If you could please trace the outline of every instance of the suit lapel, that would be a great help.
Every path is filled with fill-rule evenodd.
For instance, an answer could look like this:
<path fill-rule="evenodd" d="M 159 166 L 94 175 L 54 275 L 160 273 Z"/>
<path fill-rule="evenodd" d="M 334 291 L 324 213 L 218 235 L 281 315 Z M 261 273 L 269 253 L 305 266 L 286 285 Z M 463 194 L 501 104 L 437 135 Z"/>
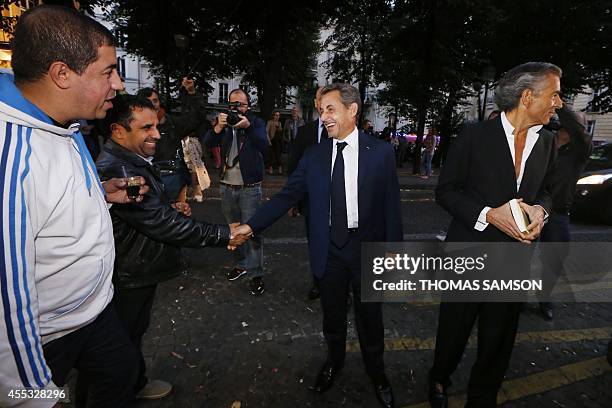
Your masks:
<path fill-rule="evenodd" d="M 499 164 L 499 170 L 502 174 L 500 180 L 503 186 L 511 186 L 514 197 L 516 194 L 516 177 L 514 169 L 514 163 L 512 158 L 512 154 L 509 148 L 508 141 L 501 121 L 501 117 L 498 117 L 494 122 L 494 129 L 492 133 L 495 140 L 494 146 L 495 154 L 493 157 L 498 157 L 500 161 Z M 484 154 L 489 154 L 488 152 L 484 152 Z"/>

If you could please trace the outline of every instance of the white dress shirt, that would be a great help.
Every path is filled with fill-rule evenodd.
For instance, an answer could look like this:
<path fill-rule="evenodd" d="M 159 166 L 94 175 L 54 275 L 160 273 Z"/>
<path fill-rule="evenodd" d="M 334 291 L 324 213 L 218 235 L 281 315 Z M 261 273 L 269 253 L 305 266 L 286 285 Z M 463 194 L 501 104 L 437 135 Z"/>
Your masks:
<path fill-rule="evenodd" d="M 528 159 L 531 152 L 539 137 L 538 131 L 542 128 L 542 125 L 537 125 L 529 128 L 527 132 L 526 142 L 525 144 L 521 161 L 519 175 L 516 181 L 516 191 L 519 191 L 524 172 L 526 162 Z M 512 158 L 513 165 L 514 164 L 516 155 L 514 143 L 515 139 L 514 131 L 514 127 L 507 118 L 505 112 L 502 112 L 500 116 L 502 124 Z M 486 216 L 491 207 L 485 206 L 481 212 L 475 225 L 474 228 L 479 231 L 483 231 L 489 224 L 486 220 Z"/>
<path fill-rule="evenodd" d="M 359 221 L 358 200 L 358 168 L 359 142 L 358 131 L 356 127 L 344 140 L 340 140 L 334 139 L 333 142 L 330 181 L 337 153 L 337 148 L 336 146 L 338 142 L 346 142 L 347 146 L 343 149 L 345 188 L 348 228 L 358 228 Z M 330 216 L 330 226 L 331 224 L 331 214 Z"/>

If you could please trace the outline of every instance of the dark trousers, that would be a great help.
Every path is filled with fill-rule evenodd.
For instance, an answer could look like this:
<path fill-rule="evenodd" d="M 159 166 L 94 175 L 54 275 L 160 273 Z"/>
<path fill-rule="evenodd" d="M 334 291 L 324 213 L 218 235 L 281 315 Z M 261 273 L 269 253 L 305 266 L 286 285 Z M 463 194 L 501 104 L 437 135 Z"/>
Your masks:
<path fill-rule="evenodd" d="M 282 155 L 281 157 L 282 151 L 282 140 L 277 134 L 272 140 L 270 148 L 268 150 L 268 161 L 267 165 L 271 168 L 278 168 L 282 167 Z"/>
<path fill-rule="evenodd" d="M 439 318 L 433 367 L 430 372 L 430 380 L 442 384 L 445 388 L 451 385 L 450 376 L 457 367 L 463 354 L 474 323 L 478 318 L 478 344 L 476 361 L 472 367 L 468 388 L 466 407 L 496 407 L 496 398 L 509 363 L 516 335 L 520 312 L 522 303 L 449 303 L 443 302 L 440 306 Z"/>
<path fill-rule="evenodd" d="M 141 351 L 142 339 L 150 324 L 151 313 L 156 289 L 157 285 L 145 286 L 147 287 L 124 289 L 117 289 L 115 293 L 115 305 L 119 319 L 123 325 L 131 341 L 138 350 L 139 362 L 139 371 L 138 380 L 136 384 L 136 392 L 140 391 L 147 383 L 147 377 L 145 376 L 146 368 L 143 355 Z"/>
<path fill-rule="evenodd" d="M 361 241 L 356 233 L 349 235 L 349 240 L 345 247 L 340 249 L 330 243 L 327 259 L 327 266 L 324 276 L 319 279 L 320 298 L 323 312 L 323 331 L 328 347 L 328 361 L 337 367 L 342 367 L 345 359 L 347 324 L 346 304 L 349 287 L 353 289 L 355 320 L 362 355 L 368 375 L 375 382 L 380 382 L 384 375 L 383 353 L 384 349 L 384 330 L 381 303 L 361 303 L 361 284 L 360 260 Z"/>
<path fill-rule="evenodd" d="M 79 377 L 84 376 L 88 379 L 88 388 L 83 401 L 77 401 L 76 407 L 129 407 L 134 397 L 134 388 L 138 375 L 138 353 L 122 326 L 111 303 L 93 322 L 75 331 L 44 345 L 43 349 L 46 361 L 51 370 L 54 383 L 59 386 L 63 386 L 69 373 L 72 368 L 78 369 Z M 80 390 L 77 383 L 77 396 Z"/>
<path fill-rule="evenodd" d="M 148 380 L 145 375 L 146 367 L 141 349 L 142 339 L 150 324 L 150 318 L 155 292 L 157 285 L 146 286 L 146 287 L 130 289 L 122 289 L 115 287 L 115 293 L 113 301 L 116 312 L 121 329 L 126 333 L 135 350 L 137 361 L 136 365 L 137 369 L 137 374 L 133 392 L 136 394 L 145 386 Z M 88 376 L 79 374 L 77 382 L 76 402 L 78 406 L 85 406 L 91 384 L 91 380 Z"/>
<path fill-rule="evenodd" d="M 564 263 L 569 253 L 570 229 L 569 224 L 570 222 L 569 215 L 563 214 L 551 214 L 546 225 L 543 228 L 541 233 L 540 242 L 545 243 L 556 243 L 548 246 L 545 244 L 541 246 L 541 252 L 543 287 L 542 293 L 540 295 L 540 301 L 551 302 L 551 294 L 558 280 L 563 273 L 564 269 Z"/>
<path fill-rule="evenodd" d="M 303 214 L 305 222 L 306 234 L 308 248 L 310 248 L 310 244 L 309 239 L 310 235 L 309 231 L 309 215 L 307 213 Z M 312 278 L 312 283 L 313 287 L 317 287 L 318 289 L 319 285 L 318 279 L 313 273 Z"/>

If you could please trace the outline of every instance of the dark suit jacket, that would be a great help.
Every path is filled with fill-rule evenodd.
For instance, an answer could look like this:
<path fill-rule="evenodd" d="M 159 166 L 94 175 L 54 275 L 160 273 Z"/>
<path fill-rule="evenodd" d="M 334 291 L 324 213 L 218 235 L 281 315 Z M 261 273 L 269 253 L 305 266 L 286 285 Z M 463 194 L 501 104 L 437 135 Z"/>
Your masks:
<path fill-rule="evenodd" d="M 333 141 L 328 139 L 307 149 L 295 172 L 290 176 L 284 188 L 259 210 L 247 223 L 257 235 L 277 220 L 307 194 L 311 212 L 309 219 L 309 249 L 311 270 L 319 279 L 325 273 L 330 235 L 329 217 L 332 149 Z M 395 167 L 394 152 L 392 146 L 360 132 L 359 137 L 358 191 L 359 227 L 358 235 L 362 242 L 399 242 L 403 239 L 398 179 Z"/>
<path fill-rule="evenodd" d="M 482 233 L 473 228 L 484 206 L 495 208 L 514 198 L 522 198 L 529 205 L 539 204 L 550 214 L 552 203 L 549 191 L 555 156 L 554 136 L 543 128 L 539 132 L 539 137 L 526 163 L 519 191 L 516 191 L 516 180 L 513 161 L 501 121 L 501 117 L 466 127 L 452 145 L 446 162 L 441 172 L 436 190 L 436 201 L 453 216 L 447 235 L 447 241 L 481 242 L 512 241 L 514 240 L 490 224 Z"/>
<path fill-rule="evenodd" d="M 319 118 L 298 128 L 298 132 L 290 150 L 288 161 L 288 174 L 290 175 L 294 172 L 306 149 L 313 145 L 318 144 L 318 136 Z M 303 215 L 308 216 L 309 212 L 308 202 L 307 197 L 298 203 L 298 209 Z M 328 137 L 326 129 L 322 129 L 321 137 L 324 141 Z"/>
<path fill-rule="evenodd" d="M 298 128 L 297 134 L 295 139 L 293 142 L 288 160 L 288 174 L 291 175 L 295 170 L 306 149 L 310 146 L 318 144 L 318 128 L 319 120 L 316 119 Z"/>
<path fill-rule="evenodd" d="M 247 117 L 251 123 L 250 127 L 245 130 L 243 136 L 244 142 L 239 152 L 239 161 L 241 174 L 245 184 L 251 184 L 261 182 L 263 178 L 264 160 L 263 158 L 268 148 L 268 141 L 263 120 L 259 118 L 250 112 L 247 112 Z M 204 138 L 204 144 L 209 147 L 220 146 L 223 163 L 225 163 L 233 141 L 233 132 L 231 127 L 227 126 L 220 134 L 215 133 L 214 128 L 208 130 Z M 225 171 L 225 164 L 222 169 Z"/>

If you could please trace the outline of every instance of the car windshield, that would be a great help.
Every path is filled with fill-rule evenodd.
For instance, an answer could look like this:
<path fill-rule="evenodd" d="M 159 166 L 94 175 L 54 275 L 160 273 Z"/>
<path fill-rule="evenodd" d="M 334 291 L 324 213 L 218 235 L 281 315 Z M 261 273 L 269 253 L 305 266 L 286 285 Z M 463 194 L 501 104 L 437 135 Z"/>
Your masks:
<path fill-rule="evenodd" d="M 585 171 L 595 171 L 604 169 L 608 169 L 612 168 L 612 143 L 596 147 L 593 149 L 586 166 Z"/>

